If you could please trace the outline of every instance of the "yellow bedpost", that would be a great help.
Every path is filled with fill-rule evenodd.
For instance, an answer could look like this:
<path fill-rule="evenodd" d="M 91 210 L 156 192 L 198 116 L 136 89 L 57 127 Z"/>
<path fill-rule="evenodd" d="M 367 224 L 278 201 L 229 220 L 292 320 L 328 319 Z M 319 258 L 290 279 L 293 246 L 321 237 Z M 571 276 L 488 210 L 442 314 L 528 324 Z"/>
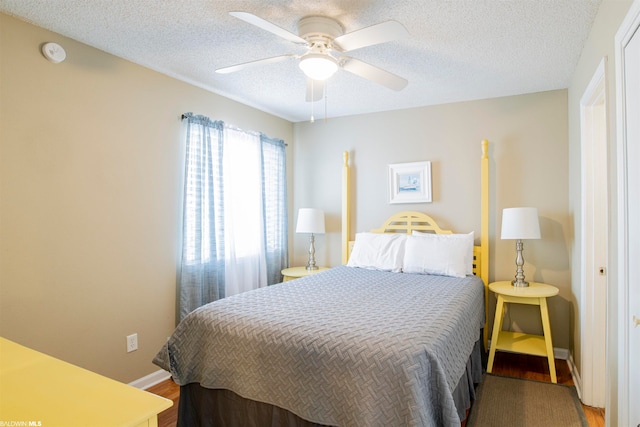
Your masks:
<path fill-rule="evenodd" d="M 488 145 L 488 140 L 482 140 L 481 176 L 481 279 L 483 280 L 485 288 L 485 316 L 484 339 L 485 350 L 488 350 L 488 308 L 489 292 L 488 288 L 489 282 L 489 195 L 489 168 Z"/>
<path fill-rule="evenodd" d="M 345 264 L 348 262 L 349 252 L 350 224 L 350 177 L 349 158 L 349 154 L 346 150 L 343 154 L 342 183 L 342 263 Z"/>

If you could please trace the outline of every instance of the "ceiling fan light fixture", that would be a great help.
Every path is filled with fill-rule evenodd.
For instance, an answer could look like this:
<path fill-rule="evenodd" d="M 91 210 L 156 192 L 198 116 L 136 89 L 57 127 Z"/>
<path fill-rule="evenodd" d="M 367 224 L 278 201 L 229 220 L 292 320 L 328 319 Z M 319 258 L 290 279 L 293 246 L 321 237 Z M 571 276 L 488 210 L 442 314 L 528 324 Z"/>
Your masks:
<path fill-rule="evenodd" d="M 338 64 L 336 59 L 327 54 L 308 53 L 300 59 L 299 66 L 308 78 L 318 81 L 324 81 L 333 75 L 338 70 Z"/>

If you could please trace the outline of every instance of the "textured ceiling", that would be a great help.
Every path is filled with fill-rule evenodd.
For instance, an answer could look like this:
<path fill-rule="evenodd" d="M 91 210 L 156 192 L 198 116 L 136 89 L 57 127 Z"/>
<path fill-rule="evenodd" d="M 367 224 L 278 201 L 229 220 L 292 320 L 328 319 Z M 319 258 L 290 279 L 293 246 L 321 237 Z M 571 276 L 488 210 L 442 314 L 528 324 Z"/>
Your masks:
<path fill-rule="evenodd" d="M 214 73 L 216 68 L 289 53 L 302 54 L 305 49 L 229 15 L 230 10 L 250 12 L 297 35 L 297 21 L 304 16 L 321 15 L 337 19 L 348 32 L 391 19 L 401 22 L 411 34 L 409 38 L 351 51 L 349 55 L 404 77 L 410 82 L 404 90 L 395 92 L 340 69 L 327 83 L 327 117 L 333 117 L 567 88 L 601 0 L 334 0 L 326 1 L 292 0 L 249 1 L 229 0 L 0 0 L 0 11 L 168 75 L 194 84 L 294 122 L 309 120 L 312 106 L 305 101 L 305 78 L 294 59 L 227 74 Z M 315 102 L 316 117 L 324 117 L 325 103 Z"/>

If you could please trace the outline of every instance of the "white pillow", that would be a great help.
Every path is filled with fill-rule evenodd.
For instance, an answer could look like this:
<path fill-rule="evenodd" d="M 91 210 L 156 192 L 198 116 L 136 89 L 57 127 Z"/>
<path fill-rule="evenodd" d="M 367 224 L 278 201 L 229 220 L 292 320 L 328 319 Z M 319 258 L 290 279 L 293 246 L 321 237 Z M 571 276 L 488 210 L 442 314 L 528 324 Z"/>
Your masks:
<path fill-rule="evenodd" d="M 347 266 L 386 271 L 397 272 L 401 272 L 402 270 L 405 246 L 405 242 L 409 236 L 405 234 L 392 234 L 394 233 L 383 234 L 367 232 L 356 233 L 356 239 Z"/>
<path fill-rule="evenodd" d="M 473 255 L 474 233 L 464 234 L 442 234 L 422 233 L 414 231 L 411 237 L 406 244 L 403 271 L 407 273 L 435 274 L 462 277 L 473 274 Z"/>

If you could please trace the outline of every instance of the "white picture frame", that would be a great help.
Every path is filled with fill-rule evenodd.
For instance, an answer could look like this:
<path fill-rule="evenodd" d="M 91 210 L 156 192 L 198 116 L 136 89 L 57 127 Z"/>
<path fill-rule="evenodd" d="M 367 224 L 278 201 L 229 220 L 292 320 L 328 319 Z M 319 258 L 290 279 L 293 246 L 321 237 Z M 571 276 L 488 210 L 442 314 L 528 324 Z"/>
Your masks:
<path fill-rule="evenodd" d="M 389 181 L 389 204 L 414 203 L 427 203 L 432 202 L 431 165 L 430 161 L 390 164 L 388 165 Z"/>

